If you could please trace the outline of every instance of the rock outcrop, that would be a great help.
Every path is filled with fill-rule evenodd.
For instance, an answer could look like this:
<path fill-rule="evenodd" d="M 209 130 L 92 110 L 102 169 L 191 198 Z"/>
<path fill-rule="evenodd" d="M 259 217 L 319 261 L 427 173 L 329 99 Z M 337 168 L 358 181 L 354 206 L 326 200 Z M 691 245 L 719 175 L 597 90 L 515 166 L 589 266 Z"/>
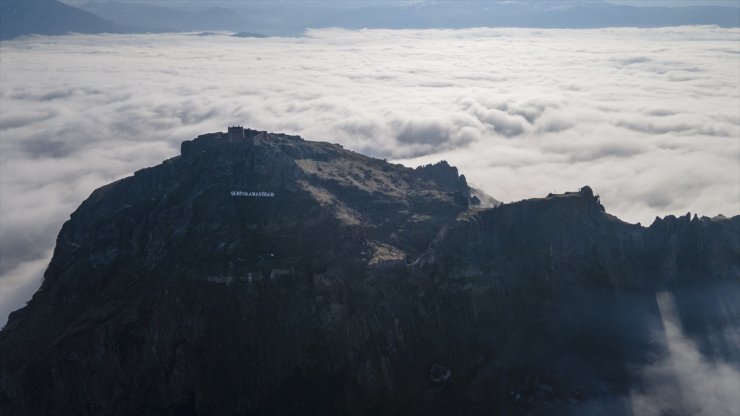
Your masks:
<path fill-rule="evenodd" d="M 181 155 L 96 190 L 64 224 L 41 288 L 25 308 L 13 313 L 0 335 L 0 413 L 10 415 L 35 414 L 280 414 L 303 415 L 552 413 L 576 399 L 624 393 L 633 381 L 629 366 L 645 361 L 652 349 L 648 316 L 656 311 L 655 292 L 669 290 L 690 306 L 694 287 L 723 287 L 723 296 L 736 296 L 740 273 L 740 218 L 665 217 L 646 228 L 625 223 L 606 213 L 591 189 L 481 209 L 459 171 L 445 162 L 413 169 L 360 155 L 333 144 L 305 141 L 298 137 L 248 130 L 242 139 L 215 132 L 183 143 Z M 692 313 L 688 305 L 685 311 L 699 339 L 717 313 Z"/>

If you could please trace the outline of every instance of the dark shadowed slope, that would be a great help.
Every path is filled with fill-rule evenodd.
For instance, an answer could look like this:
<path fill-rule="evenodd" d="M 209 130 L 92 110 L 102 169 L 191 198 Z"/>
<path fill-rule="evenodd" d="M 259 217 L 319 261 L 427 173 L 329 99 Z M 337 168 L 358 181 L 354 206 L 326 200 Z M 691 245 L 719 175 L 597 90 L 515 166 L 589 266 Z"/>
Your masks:
<path fill-rule="evenodd" d="M 5 415 L 38 414 L 159 414 L 422 415 L 559 414 L 585 403 L 622 397 L 640 383 L 636 370 L 664 352 L 655 335 L 661 328 L 656 293 L 671 292 L 687 332 L 707 355 L 720 360 L 735 351 L 714 341 L 724 322 L 738 322 L 738 285 L 740 278 L 740 219 L 667 217 L 646 228 L 628 224 L 606 213 L 590 189 L 482 209 L 476 207 L 464 177 L 446 162 L 412 169 L 357 154 L 334 144 L 306 141 L 298 137 L 247 130 L 244 138 L 214 133 L 183 143 L 181 155 L 96 190 L 64 224 L 42 286 L 26 307 L 12 314 L 0 337 L 0 412 Z M 614 414 L 631 414 L 627 406 Z"/>
<path fill-rule="evenodd" d="M 32 34 L 49 35 L 56 35 L 70 33 L 113 33 L 120 32 L 121 28 L 110 22 L 89 12 L 67 5 L 55 0 L 0 0 L 0 39 L 11 39 L 19 36 Z"/>

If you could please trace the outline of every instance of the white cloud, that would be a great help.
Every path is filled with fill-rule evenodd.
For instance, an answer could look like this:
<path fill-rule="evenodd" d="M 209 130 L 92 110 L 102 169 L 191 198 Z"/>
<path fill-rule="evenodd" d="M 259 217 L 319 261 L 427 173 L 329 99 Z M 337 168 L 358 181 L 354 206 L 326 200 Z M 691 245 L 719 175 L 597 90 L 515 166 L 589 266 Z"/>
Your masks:
<path fill-rule="evenodd" d="M 733 415 L 740 409 L 740 369 L 732 363 L 719 359 L 711 360 L 704 356 L 690 339 L 684 335 L 672 295 L 666 292 L 658 294 L 657 298 L 665 334 L 666 355 L 642 370 L 644 390 L 633 392 L 630 398 L 632 410 L 634 415 L 656 416 L 668 414 L 681 415 Z M 731 352 L 732 356 L 737 356 L 736 344 Z"/>
<path fill-rule="evenodd" d="M 651 222 L 655 216 L 691 212 L 707 215 L 740 214 L 740 30 L 688 27 L 658 29 L 544 30 L 511 29 L 310 31 L 304 38 L 264 38 L 197 37 L 184 34 L 162 35 L 82 35 L 28 38 L 0 43 L 0 280 L 4 312 L 23 305 L 29 294 L 6 282 L 29 279 L 37 286 L 41 275 L 22 265 L 45 263 L 61 223 L 94 188 L 177 154 L 180 141 L 239 122 L 252 128 L 303 135 L 307 139 L 335 141 L 357 151 L 415 165 L 445 159 L 458 166 L 473 184 L 504 202 L 592 185 L 609 211 L 629 221 Z"/>

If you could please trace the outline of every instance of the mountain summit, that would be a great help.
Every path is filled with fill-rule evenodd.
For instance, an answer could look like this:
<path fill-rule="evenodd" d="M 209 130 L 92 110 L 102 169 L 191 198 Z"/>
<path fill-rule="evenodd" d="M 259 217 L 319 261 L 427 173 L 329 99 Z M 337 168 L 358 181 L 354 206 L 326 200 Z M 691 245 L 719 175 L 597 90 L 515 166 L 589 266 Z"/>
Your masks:
<path fill-rule="evenodd" d="M 697 340 L 707 339 L 708 329 L 720 317 L 721 307 L 693 308 L 714 287 L 716 296 L 735 296 L 740 276 L 740 218 L 665 217 L 647 228 L 625 223 L 608 214 L 591 188 L 483 209 L 458 169 L 444 162 L 413 169 L 358 154 L 335 144 L 307 141 L 299 137 L 232 127 L 226 133 L 207 134 L 182 144 L 181 155 L 94 191 L 63 226 L 41 288 L 26 307 L 13 313 L 0 335 L 0 413 L 7 415 L 36 414 L 265 414 L 315 415 L 416 414 L 553 414 L 599 397 L 623 395 L 635 383 L 630 369 L 655 353 L 650 316 L 657 310 L 655 292 L 670 290 Z M 703 287 L 701 298 L 693 289 Z"/>

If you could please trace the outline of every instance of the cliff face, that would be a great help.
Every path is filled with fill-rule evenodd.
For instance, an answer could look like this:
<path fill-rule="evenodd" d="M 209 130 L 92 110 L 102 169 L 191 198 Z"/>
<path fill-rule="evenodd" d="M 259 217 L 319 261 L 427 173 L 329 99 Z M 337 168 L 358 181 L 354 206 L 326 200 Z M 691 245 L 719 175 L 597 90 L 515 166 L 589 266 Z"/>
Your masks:
<path fill-rule="evenodd" d="M 362 156 L 332 144 L 305 141 L 297 137 L 247 130 L 243 140 L 213 133 L 182 144 L 182 155 L 96 190 L 64 224 L 42 286 L 26 307 L 12 314 L 0 337 L 0 410 L 4 414 L 458 414 L 518 413 L 557 408 L 577 389 L 583 397 L 624 392 L 633 380 L 628 366 L 644 361 L 651 350 L 648 314 L 656 311 L 654 292 L 661 290 L 690 294 L 695 286 L 736 286 L 740 280 L 740 217 L 721 219 L 667 217 L 646 228 L 624 223 L 606 213 L 590 189 L 479 210 L 463 176 L 445 162 L 413 169 Z M 715 316 L 710 308 L 692 328 L 699 338 Z M 546 377 L 551 390 L 544 399 L 532 389 Z M 512 392 L 532 398 L 525 405 Z"/>

